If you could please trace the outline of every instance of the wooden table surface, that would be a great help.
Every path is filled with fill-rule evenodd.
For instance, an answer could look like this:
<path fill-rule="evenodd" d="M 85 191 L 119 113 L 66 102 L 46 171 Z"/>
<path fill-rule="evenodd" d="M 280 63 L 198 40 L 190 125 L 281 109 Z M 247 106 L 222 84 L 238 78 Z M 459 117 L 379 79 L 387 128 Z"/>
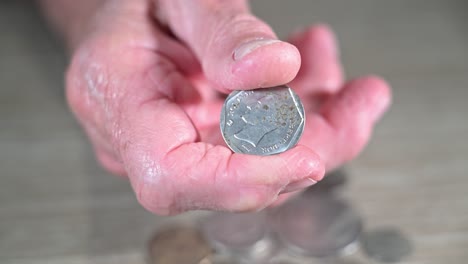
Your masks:
<path fill-rule="evenodd" d="M 359 158 L 348 165 L 350 180 L 344 191 L 346 196 L 363 216 L 367 230 L 390 226 L 401 229 L 413 241 L 414 253 L 403 263 L 468 263 L 468 1 L 429 0 L 362 0 L 346 1 L 332 0 L 306 1 L 257 0 L 253 2 L 253 11 L 270 23 L 281 36 L 299 26 L 319 21 L 327 22 L 335 28 L 341 41 L 344 64 L 350 77 L 371 72 L 383 75 L 394 86 L 394 104 L 390 112 L 378 126 L 371 142 Z M 0 8 L 0 263 L 144 263 L 144 251 L 147 241 L 158 226 L 171 221 L 189 221 L 197 214 L 188 214 L 173 218 L 156 217 L 144 211 L 137 203 L 127 181 L 106 174 L 96 165 L 90 146 L 69 112 L 63 99 L 62 76 L 67 61 L 58 44 L 54 42 L 31 5 L 26 1 L 1 0 Z"/>

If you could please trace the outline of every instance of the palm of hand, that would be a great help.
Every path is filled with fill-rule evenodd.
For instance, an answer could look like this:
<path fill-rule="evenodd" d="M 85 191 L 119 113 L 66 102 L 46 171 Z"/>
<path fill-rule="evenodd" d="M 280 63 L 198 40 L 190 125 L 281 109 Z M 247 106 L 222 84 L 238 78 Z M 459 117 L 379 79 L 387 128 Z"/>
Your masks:
<path fill-rule="evenodd" d="M 224 98 L 216 89 L 227 92 L 224 81 L 211 83 L 204 73 L 209 66 L 199 61 L 187 47 L 168 35 L 150 18 L 142 14 L 144 7 L 132 10 L 110 24 L 96 22 L 98 26 L 76 53 L 67 76 L 67 96 L 71 106 L 90 136 L 100 162 L 110 171 L 128 176 L 141 203 L 151 211 L 161 214 L 171 214 L 192 209 L 206 209 L 243 211 L 265 207 L 275 201 L 279 194 L 297 190 L 319 180 L 323 176 L 324 168 L 331 169 L 356 156 L 368 140 L 372 127 L 389 103 L 389 90 L 386 84 L 375 77 L 361 78 L 346 84 L 342 83 L 341 67 L 335 49 L 334 37 L 326 26 L 316 26 L 291 38 L 301 53 L 302 65 L 298 75 L 291 85 L 301 97 L 306 109 L 307 122 L 303 136 L 297 147 L 280 155 L 261 157 L 233 154 L 223 143 L 219 130 L 219 115 Z M 240 71 L 247 83 L 254 81 L 264 84 L 274 84 L 278 72 L 261 72 L 259 79 L 255 79 L 263 64 L 252 62 L 268 60 L 278 43 L 256 50 L 243 58 L 243 64 L 233 66 L 233 75 Z M 279 60 L 279 65 L 291 66 Z"/>

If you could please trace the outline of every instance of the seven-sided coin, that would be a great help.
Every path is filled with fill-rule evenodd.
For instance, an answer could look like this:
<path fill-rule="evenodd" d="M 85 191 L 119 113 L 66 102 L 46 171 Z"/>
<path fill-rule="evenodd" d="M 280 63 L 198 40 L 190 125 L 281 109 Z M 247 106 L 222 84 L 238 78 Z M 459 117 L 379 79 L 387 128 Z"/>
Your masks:
<path fill-rule="evenodd" d="M 275 87 L 252 90 L 236 91 L 232 92 L 226 99 L 222 110 L 220 124 L 222 135 L 229 148 L 235 152 L 254 155 L 259 155 L 263 156 L 281 153 L 293 147 L 299 140 L 303 132 L 305 121 L 305 114 L 303 106 L 298 96 L 290 87 L 285 85 Z"/>

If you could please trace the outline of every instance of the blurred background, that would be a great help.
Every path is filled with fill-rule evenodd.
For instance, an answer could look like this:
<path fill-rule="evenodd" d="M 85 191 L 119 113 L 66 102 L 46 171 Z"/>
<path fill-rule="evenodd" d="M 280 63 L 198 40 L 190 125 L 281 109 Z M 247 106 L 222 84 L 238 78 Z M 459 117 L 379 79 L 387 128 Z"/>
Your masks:
<path fill-rule="evenodd" d="M 412 240 L 414 249 L 404 263 L 466 263 L 468 255 L 468 134 L 468 1 L 462 0 L 378 0 L 356 0 L 352 1 L 330 0 L 310 1 L 254 0 L 252 4 L 254 12 L 271 24 L 280 36 L 286 37 L 289 32 L 315 22 L 326 22 L 335 29 L 341 44 L 341 54 L 348 78 L 369 73 L 381 74 L 394 88 L 394 106 L 377 127 L 372 141 L 359 158 L 346 166 L 349 178 L 343 193 L 362 216 L 367 229 L 391 226 L 399 228 Z M 49 32 L 31 1 L 1 0 L 0 8 L 0 263 L 143 263 L 147 242 L 158 227 L 168 222 L 191 222 L 200 213 L 191 213 L 169 218 L 154 217 L 139 206 L 127 181 L 107 174 L 96 163 L 90 146 L 64 102 L 63 75 L 68 61 L 61 46 Z"/>

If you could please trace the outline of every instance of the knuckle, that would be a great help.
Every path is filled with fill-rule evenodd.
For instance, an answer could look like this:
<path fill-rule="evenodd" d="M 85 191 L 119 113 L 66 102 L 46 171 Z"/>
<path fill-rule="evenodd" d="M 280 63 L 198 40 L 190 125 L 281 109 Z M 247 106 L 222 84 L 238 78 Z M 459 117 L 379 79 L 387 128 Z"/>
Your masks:
<path fill-rule="evenodd" d="M 87 103 L 103 106 L 114 96 L 111 85 L 110 77 L 110 65 L 113 65 L 111 60 L 113 56 L 107 49 L 108 41 L 103 39 L 92 39 L 84 42 L 76 51 L 72 57 L 70 64 L 67 71 L 66 78 L 67 90 L 70 91 L 68 99 L 73 103 L 78 95 L 84 96 Z"/>
<path fill-rule="evenodd" d="M 227 16 L 227 20 L 225 26 L 222 28 L 228 32 L 233 29 L 231 28 L 242 30 L 246 30 L 253 31 L 257 33 L 262 33 L 264 32 L 269 33 L 273 33 L 269 25 L 259 19 L 253 15 L 249 13 L 241 13 L 231 16 Z M 244 32 L 242 31 L 236 31 L 239 32 Z"/>
<path fill-rule="evenodd" d="M 115 86 L 116 81 L 111 81 L 112 65 L 112 59 L 114 56 L 106 48 L 109 40 L 102 38 L 97 38 L 85 41 L 76 51 L 73 55 L 67 70 L 65 79 L 66 83 L 66 99 L 71 109 L 80 120 L 84 119 L 93 124 L 101 127 L 101 130 L 106 132 L 111 138 L 120 134 L 120 123 L 122 115 L 119 107 L 124 97 Z"/>
<path fill-rule="evenodd" d="M 248 37 L 254 38 L 259 36 L 259 34 L 268 35 L 273 35 L 273 31 L 265 22 L 261 21 L 254 16 L 250 14 L 246 13 L 238 13 L 234 14 L 220 14 L 219 16 L 221 19 L 217 24 L 213 31 L 210 35 L 211 39 L 208 41 L 208 45 L 206 47 L 208 52 L 214 49 L 216 50 L 217 46 L 219 46 L 219 43 L 226 43 L 225 39 L 228 37 L 232 37 L 233 33 L 240 34 L 241 31 L 245 38 L 250 38 Z M 220 12 L 226 12 L 224 11 L 217 11 Z"/>

